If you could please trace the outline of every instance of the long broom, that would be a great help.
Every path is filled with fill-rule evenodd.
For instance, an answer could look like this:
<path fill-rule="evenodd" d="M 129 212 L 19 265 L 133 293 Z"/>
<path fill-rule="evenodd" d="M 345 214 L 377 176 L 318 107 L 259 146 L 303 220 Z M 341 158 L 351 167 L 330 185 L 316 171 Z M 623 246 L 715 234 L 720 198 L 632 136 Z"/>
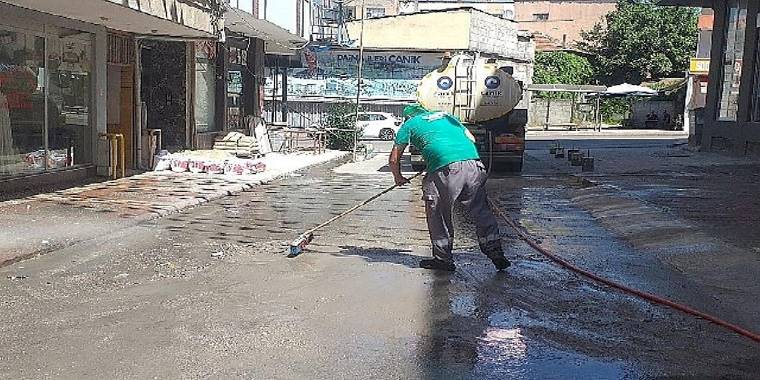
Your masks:
<path fill-rule="evenodd" d="M 303 233 L 290 244 L 289 253 L 288 257 L 295 257 L 303 253 L 305 247 L 314 239 L 314 232 L 347 215 L 363 206 L 388 193 L 397 188 L 399 186 L 394 184 L 379 193 L 331 218 L 325 222 Z M 409 178 L 410 181 L 420 176 L 424 172 L 420 172 Z"/>

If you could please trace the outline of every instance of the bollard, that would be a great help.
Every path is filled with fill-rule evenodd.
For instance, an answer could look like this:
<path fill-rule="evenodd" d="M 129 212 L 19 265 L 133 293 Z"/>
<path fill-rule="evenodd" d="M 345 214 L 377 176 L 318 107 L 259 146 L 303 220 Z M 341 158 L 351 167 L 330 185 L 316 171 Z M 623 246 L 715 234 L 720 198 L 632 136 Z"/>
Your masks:
<path fill-rule="evenodd" d="M 570 157 L 570 161 L 572 166 L 582 166 L 582 161 L 584 157 L 583 153 L 579 151 L 575 151 Z"/>
<path fill-rule="evenodd" d="M 582 160 L 582 171 L 585 172 L 590 172 L 594 171 L 594 158 L 592 157 L 584 157 Z"/>
<path fill-rule="evenodd" d="M 574 154 L 578 153 L 581 151 L 578 149 L 568 149 L 566 153 L 567 153 L 568 161 L 572 161 L 574 156 Z"/>
<path fill-rule="evenodd" d="M 549 152 L 551 155 L 555 155 L 557 150 L 560 146 L 559 142 L 556 142 L 555 140 L 555 142 L 551 144 L 549 148 Z"/>

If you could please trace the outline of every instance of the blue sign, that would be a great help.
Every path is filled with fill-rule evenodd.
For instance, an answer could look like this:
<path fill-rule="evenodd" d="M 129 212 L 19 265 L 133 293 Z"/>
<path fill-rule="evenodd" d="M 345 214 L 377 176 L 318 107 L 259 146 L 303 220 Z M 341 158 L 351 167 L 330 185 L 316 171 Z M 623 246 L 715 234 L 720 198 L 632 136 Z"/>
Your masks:
<path fill-rule="evenodd" d="M 488 76 L 485 80 L 485 87 L 492 90 L 498 88 L 500 85 L 500 78 L 497 76 Z"/>
<path fill-rule="evenodd" d="M 437 82 L 437 86 L 442 90 L 449 90 L 453 85 L 453 81 L 450 77 L 446 76 L 443 76 L 439 78 Z"/>

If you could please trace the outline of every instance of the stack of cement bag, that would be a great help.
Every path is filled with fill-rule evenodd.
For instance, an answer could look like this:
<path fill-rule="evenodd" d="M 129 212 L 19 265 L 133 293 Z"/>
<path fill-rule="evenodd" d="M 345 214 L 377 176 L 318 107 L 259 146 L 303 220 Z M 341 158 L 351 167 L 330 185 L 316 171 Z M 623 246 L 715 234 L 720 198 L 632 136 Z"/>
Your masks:
<path fill-rule="evenodd" d="M 247 136 L 242 133 L 236 132 L 231 132 L 222 137 L 218 137 L 215 141 L 213 146 L 213 150 L 217 150 L 229 152 L 239 157 L 251 157 L 255 158 L 260 156 L 260 152 L 258 143 L 256 137 Z"/>

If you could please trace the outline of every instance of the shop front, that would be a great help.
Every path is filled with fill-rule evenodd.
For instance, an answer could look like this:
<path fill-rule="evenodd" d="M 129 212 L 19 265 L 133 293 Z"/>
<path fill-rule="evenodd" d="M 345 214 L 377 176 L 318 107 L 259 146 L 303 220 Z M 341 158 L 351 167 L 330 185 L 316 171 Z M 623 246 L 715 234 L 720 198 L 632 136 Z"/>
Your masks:
<path fill-rule="evenodd" d="M 37 22 L 30 19 L 0 18 L 0 179 L 92 165 L 94 146 L 94 119 L 92 114 L 94 94 L 93 78 L 94 58 L 94 33 L 53 23 Z"/>

